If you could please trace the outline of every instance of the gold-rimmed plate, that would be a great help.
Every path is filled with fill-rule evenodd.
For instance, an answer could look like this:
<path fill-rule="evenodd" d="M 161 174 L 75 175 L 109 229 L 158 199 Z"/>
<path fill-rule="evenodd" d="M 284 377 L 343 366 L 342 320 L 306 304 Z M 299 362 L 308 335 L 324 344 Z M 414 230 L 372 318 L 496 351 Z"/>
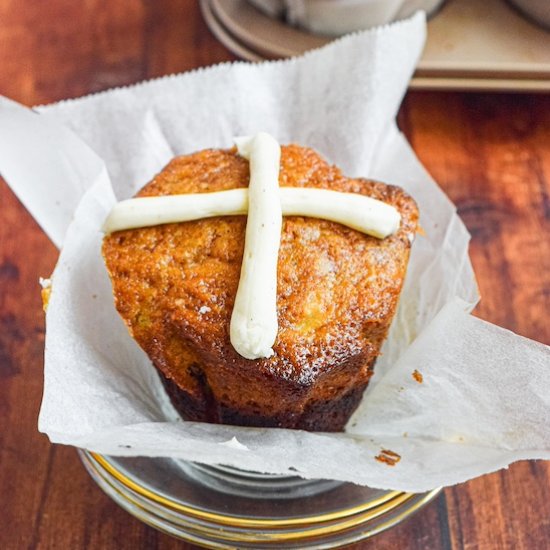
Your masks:
<path fill-rule="evenodd" d="M 439 490 L 420 495 L 391 491 L 380 491 L 345 483 L 315 481 L 309 482 L 287 476 L 266 476 L 251 473 L 247 481 L 248 496 L 241 493 L 233 494 L 235 476 L 225 468 L 220 468 L 210 480 L 202 467 L 170 459 L 132 458 L 115 458 L 82 451 L 81 457 L 88 471 L 104 491 L 128 511 L 143 521 L 174 536 L 211 548 L 330 548 L 352 543 L 380 532 L 404 520 L 434 498 Z M 257 492 L 277 491 L 273 478 L 287 487 L 296 479 L 297 493 L 277 498 L 276 494 L 261 495 Z M 216 483 L 225 477 L 230 485 L 220 488 Z"/>

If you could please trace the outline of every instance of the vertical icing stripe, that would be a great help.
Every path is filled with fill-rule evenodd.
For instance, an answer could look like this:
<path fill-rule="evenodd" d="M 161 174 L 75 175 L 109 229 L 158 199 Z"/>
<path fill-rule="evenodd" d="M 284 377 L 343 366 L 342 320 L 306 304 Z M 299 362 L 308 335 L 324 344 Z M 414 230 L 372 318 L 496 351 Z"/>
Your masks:
<path fill-rule="evenodd" d="M 280 146 L 272 136 L 262 132 L 252 137 L 236 138 L 238 153 L 250 161 L 250 180 L 248 192 L 248 214 L 243 258 L 240 278 L 230 325 L 230 340 L 235 350 L 242 356 L 248 359 L 268 358 L 274 353 L 272 349 L 278 332 L 277 309 L 277 266 L 282 224 L 282 210 L 279 190 Z"/>

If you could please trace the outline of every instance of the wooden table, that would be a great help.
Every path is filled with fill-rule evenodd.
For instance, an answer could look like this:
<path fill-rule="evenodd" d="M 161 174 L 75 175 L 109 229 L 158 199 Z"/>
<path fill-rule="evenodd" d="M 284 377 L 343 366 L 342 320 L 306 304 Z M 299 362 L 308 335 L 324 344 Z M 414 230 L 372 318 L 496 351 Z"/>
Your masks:
<path fill-rule="evenodd" d="M 421 160 L 456 204 L 473 237 L 471 252 L 483 299 L 477 310 L 478 316 L 545 343 L 550 343 L 549 305 L 550 239 L 550 96 L 414 92 L 407 95 L 398 120 Z M 140 523 L 115 505 L 86 475 L 73 448 L 52 445 L 36 428 L 42 388 L 44 325 L 37 278 L 51 274 L 58 253 L 6 185 L 0 181 L 0 461 L 0 549 L 41 548 L 64 549 L 93 548 L 191 548 Z M 71 0 L 0 0 L 0 93 L 28 105 L 50 102 L 234 58 L 208 32 L 194 0 L 121 0 L 78 2 Z M 540 549 L 550 547 L 550 464 L 522 461 L 505 470 L 446 490 L 435 502 L 406 523 L 355 548 L 396 549 Z"/>

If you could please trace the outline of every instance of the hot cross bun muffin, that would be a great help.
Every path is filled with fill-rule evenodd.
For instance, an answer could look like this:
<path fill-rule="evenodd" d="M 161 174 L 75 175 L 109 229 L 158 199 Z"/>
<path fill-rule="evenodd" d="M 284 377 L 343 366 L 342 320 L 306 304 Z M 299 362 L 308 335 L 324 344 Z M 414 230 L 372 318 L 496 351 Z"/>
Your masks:
<path fill-rule="evenodd" d="M 411 244 L 417 229 L 418 211 L 414 200 L 398 187 L 364 179 L 348 178 L 311 149 L 295 145 L 281 147 L 280 187 L 313 187 L 366 195 L 394 206 L 402 216 L 398 232 L 381 240 L 327 220 L 292 216 L 284 217 L 278 261 L 277 288 L 278 333 L 271 358 L 249 360 L 240 356 L 230 343 L 230 321 L 239 280 L 247 216 L 227 216 L 115 232 L 104 238 L 103 255 L 112 282 L 116 307 L 138 344 L 144 349 L 159 373 L 172 403 L 184 419 L 247 426 L 280 427 L 319 431 L 341 431 L 360 402 L 395 313 L 406 272 Z M 206 150 L 174 159 L 136 195 L 140 197 L 220 191 L 248 186 L 250 164 L 234 150 Z"/>

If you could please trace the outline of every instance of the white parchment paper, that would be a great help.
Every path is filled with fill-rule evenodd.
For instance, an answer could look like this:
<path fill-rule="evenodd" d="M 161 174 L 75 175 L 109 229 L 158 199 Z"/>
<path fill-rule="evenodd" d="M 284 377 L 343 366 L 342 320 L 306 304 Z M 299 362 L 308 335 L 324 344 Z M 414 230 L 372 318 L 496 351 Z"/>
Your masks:
<path fill-rule="evenodd" d="M 550 458 L 550 349 L 468 315 L 479 297 L 467 251 L 469 237 L 452 204 L 424 170 L 395 125 L 395 115 L 422 48 L 425 36 L 425 20 L 420 14 L 410 20 L 345 38 L 295 60 L 260 64 L 227 64 L 40 108 L 40 116 L 6 99 L 0 100 L 0 171 L 55 243 L 63 246 L 55 272 L 47 317 L 45 392 L 38 427 L 54 441 L 113 455 L 167 456 L 275 473 L 298 472 L 303 477 L 345 480 L 377 487 L 417 492 L 460 482 L 525 458 Z M 326 434 L 277 429 L 258 429 L 184 422 L 173 412 L 150 361 L 131 338 L 114 307 L 110 283 L 100 255 L 102 222 L 116 200 L 130 197 L 174 156 L 209 147 L 230 147 L 234 136 L 262 131 L 270 132 L 282 143 L 294 142 L 314 147 L 348 175 L 370 177 L 402 186 L 417 199 L 426 236 L 416 240 L 399 309 L 366 397 L 343 434 Z M 374 459 L 382 449 L 390 449 L 403 457 L 393 468 Z M 416 369 L 424 376 L 421 385 L 411 375 Z"/>

